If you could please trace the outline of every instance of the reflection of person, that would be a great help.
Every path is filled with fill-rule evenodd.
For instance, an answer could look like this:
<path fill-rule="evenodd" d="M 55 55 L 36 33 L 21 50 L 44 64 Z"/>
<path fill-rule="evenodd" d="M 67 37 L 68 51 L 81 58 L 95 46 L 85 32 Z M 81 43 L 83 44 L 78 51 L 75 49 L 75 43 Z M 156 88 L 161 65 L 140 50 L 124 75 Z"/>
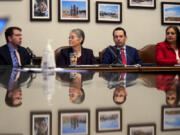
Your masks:
<path fill-rule="evenodd" d="M 78 104 L 84 101 L 85 95 L 84 91 L 82 87 L 82 77 L 80 73 L 76 73 L 72 72 L 71 75 L 73 79 L 72 80 L 70 83 L 69 90 L 69 96 L 70 100 L 74 103 L 78 103 Z"/>
<path fill-rule="evenodd" d="M 175 106 L 179 104 L 178 103 L 180 99 L 180 82 L 178 78 L 179 76 L 175 74 L 160 74 L 156 75 L 156 88 L 159 90 L 161 90 L 165 92 L 166 96 L 166 101 L 167 105 L 171 106 Z"/>
<path fill-rule="evenodd" d="M 126 88 L 123 86 L 117 86 L 114 91 L 113 97 L 113 101 L 117 104 L 123 104 L 126 100 L 127 95 Z"/>
<path fill-rule="evenodd" d="M 171 65 L 180 64 L 180 34 L 178 27 L 174 26 L 169 26 L 168 28 L 167 26 L 166 33 L 166 38 L 164 42 L 161 42 L 157 44 L 156 49 L 156 61 L 158 65 L 166 65 L 164 66 Z"/>
<path fill-rule="evenodd" d="M 36 16 L 48 16 L 48 10 L 47 5 L 47 1 L 43 0 L 36 0 L 36 3 L 34 5 L 34 9 L 35 13 L 34 11 L 35 15 Z"/>
<path fill-rule="evenodd" d="M 179 104 L 178 103 L 180 99 L 180 82 L 179 75 L 173 73 L 171 74 L 161 73 L 163 74 L 153 74 L 143 73 L 145 74 L 140 74 L 139 80 L 140 79 L 143 81 L 143 85 L 147 87 L 154 88 L 155 88 L 160 91 L 164 91 L 164 92 L 166 96 L 166 101 L 167 105 L 171 106 L 175 106 Z"/>
<path fill-rule="evenodd" d="M 34 135 L 48 135 L 48 123 L 47 125 L 48 119 L 46 118 L 35 118 L 35 130 L 36 134 Z"/>
<path fill-rule="evenodd" d="M 29 54 L 25 48 L 21 46 L 22 38 L 21 29 L 17 27 L 10 27 L 6 29 L 5 34 L 6 40 L 7 42 L 8 43 L 0 47 L 0 65 L 10 65 L 14 67 L 28 65 L 30 64 L 31 58 Z"/>
<path fill-rule="evenodd" d="M 105 79 L 106 80 L 108 81 L 108 88 L 113 89 L 111 88 L 115 88 L 113 95 L 113 101 L 117 104 L 121 104 L 125 102 L 126 100 L 127 95 L 128 95 L 126 91 L 126 88 L 130 86 L 132 86 L 135 84 L 135 80 L 136 80 L 138 75 L 137 73 L 133 73 L 117 72 L 105 72 L 103 73 L 102 74 L 102 75 Z"/>
<path fill-rule="evenodd" d="M 95 64 L 97 63 L 92 50 L 90 49 L 89 49 L 82 47 L 83 41 L 84 43 L 85 36 L 84 32 L 80 29 L 74 29 L 70 32 L 69 39 L 69 44 L 70 48 L 62 49 L 60 52 L 59 61 L 59 65 L 62 66 L 66 66 L 70 65 L 70 56 L 69 58 L 70 53 L 75 53 L 77 56 L 77 65 L 84 65 L 91 64 Z"/>
<path fill-rule="evenodd" d="M 118 27 L 113 30 L 113 39 L 115 44 L 116 45 L 112 47 L 112 51 L 117 55 L 121 62 L 125 65 L 129 65 L 140 64 L 141 66 L 142 62 L 136 49 L 127 45 L 126 44 L 127 37 L 126 32 L 123 28 L 119 27 Z M 102 64 L 114 64 L 118 63 L 117 58 L 114 56 L 109 47 L 105 50 L 105 51 Z M 119 51 L 120 50 L 122 51 Z"/>
<path fill-rule="evenodd" d="M 85 98 L 85 93 L 83 87 L 82 88 L 83 81 L 90 80 L 93 78 L 94 72 L 67 72 L 63 73 L 58 73 L 56 77 L 58 80 L 60 76 L 60 78 L 61 82 L 68 82 L 69 86 L 69 97 L 71 102 L 74 103 L 79 104 L 83 102 Z"/>
<path fill-rule="evenodd" d="M 23 72 L 19 72 L 13 69 L 11 70 L 1 70 L 0 75 L 1 73 L 0 82 L 2 86 L 3 87 L 7 89 L 6 98 L 5 96 L 5 101 L 7 105 L 12 107 L 19 106 L 22 104 L 22 92 L 21 85 L 25 82 L 27 81 L 31 74 L 32 73 Z"/>

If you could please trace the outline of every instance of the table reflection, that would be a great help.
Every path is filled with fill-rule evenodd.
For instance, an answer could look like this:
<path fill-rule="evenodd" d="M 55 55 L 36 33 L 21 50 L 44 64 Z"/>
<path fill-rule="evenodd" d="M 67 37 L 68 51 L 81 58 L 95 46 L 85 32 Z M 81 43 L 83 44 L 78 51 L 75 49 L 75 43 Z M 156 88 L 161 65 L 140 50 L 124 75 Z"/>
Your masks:
<path fill-rule="evenodd" d="M 97 114 L 99 109 L 99 116 L 108 115 L 106 116 L 113 116 L 117 113 L 113 109 L 121 110 L 118 120 L 120 119 L 120 126 L 122 126 L 122 130 L 114 132 L 114 130 L 105 129 L 101 134 L 106 130 L 112 135 L 127 134 L 129 125 L 141 125 L 141 129 L 144 132 L 143 126 L 149 123 L 156 126 L 157 130 L 152 129 L 159 135 L 179 135 L 179 131 L 169 132 L 165 133 L 160 128 L 164 126 L 163 130 L 170 129 L 174 130 L 176 128 L 180 131 L 180 124 L 175 125 L 169 125 L 179 121 L 180 81 L 179 74 L 175 73 L 142 73 L 120 72 L 98 72 L 83 70 L 65 70 L 36 73 L 18 70 L 17 69 L 1 70 L 0 68 L 0 86 L 2 90 L 0 92 L 0 134 L 29 134 L 29 132 L 48 134 L 49 135 L 51 131 L 53 135 L 58 133 L 64 135 L 60 126 L 62 124 L 60 120 L 64 120 L 63 124 L 65 129 L 68 125 L 68 131 L 75 133 L 75 131 L 81 127 L 80 123 L 86 124 L 80 120 L 79 116 L 86 116 L 87 122 L 90 125 L 98 125 Z M 91 134 L 95 135 L 99 134 L 94 126 L 86 127 L 86 125 L 83 129 L 91 132 Z M 110 117 L 106 117 L 108 118 L 105 124 L 109 124 L 113 121 Z M 162 120 L 170 122 L 170 124 L 165 123 L 161 123 Z M 37 114 L 31 116 L 32 112 L 36 112 Z M 61 119 L 66 116 L 67 115 L 69 119 Z M 86 110 L 90 114 L 86 115 Z M 171 121 L 170 117 L 175 121 Z M 32 126 L 29 130 L 30 125 L 34 125 Z M 137 131 L 139 129 L 135 126 Z M 87 133 L 86 135 L 91 135 Z"/>
<path fill-rule="evenodd" d="M 144 80 L 143 81 L 143 85 L 147 87 L 153 87 L 160 91 L 164 92 L 166 97 L 166 104 L 169 106 L 177 106 L 180 100 L 180 81 L 179 74 L 174 73 L 170 74 L 163 73 L 153 74 L 148 73 L 146 74 L 142 74 L 140 75 L 140 79 Z"/>
<path fill-rule="evenodd" d="M 83 82 L 88 80 L 92 80 L 93 78 L 93 76 L 95 72 L 85 71 L 81 71 L 83 72 L 71 72 L 57 73 L 57 77 L 56 78 L 61 81 L 65 83 L 68 83 L 69 89 L 69 98 L 72 103 L 79 104 L 83 102 L 85 98 L 85 93 L 83 87 Z"/>
<path fill-rule="evenodd" d="M 22 103 L 22 88 L 21 88 L 26 81 L 33 76 L 31 76 L 31 73 L 26 72 L 22 72 L 18 71 L 15 69 L 8 69 L 10 70 L 6 70 L 0 71 L 1 76 L 0 77 L 0 82 L 2 86 L 3 87 L 7 90 L 6 91 L 5 101 L 8 106 L 15 107 L 20 106 Z M 30 85 L 28 84 L 31 82 L 27 83 L 27 85 Z"/>
<path fill-rule="evenodd" d="M 107 79 L 107 82 L 108 86 L 106 86 L 110 89 L 114 89 L 113 95 L 113 99 L 114 103 L 119 104 L 123 104 L 126 100 L 128 94 L 127 93 L 126 88 L 131 86 L 135 85 L 136 82 L 134 81 L 137 79 L 138 75 L 137 73 L 133 73 L 119 72 L 104 72 L 103 71 L 102 76 L 106 81 Z"/>

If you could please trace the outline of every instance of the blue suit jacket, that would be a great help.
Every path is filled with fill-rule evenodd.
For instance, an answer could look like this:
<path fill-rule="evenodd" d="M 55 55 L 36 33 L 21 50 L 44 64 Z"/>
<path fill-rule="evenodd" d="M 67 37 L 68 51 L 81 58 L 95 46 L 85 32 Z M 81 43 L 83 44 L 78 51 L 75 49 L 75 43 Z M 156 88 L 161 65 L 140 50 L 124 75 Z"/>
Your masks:
<path fill-rule="evenodd" d="M 122 73 L 120 72 L 103 72 L 101 75 L 103 78 L 109 82 L 110 82 L 112 83 L 108 83 L 108 88 L 113 89 L 111 88 L 115 88 L 119 86 L 120 86 L 121 76 Z M 136 80 L 138 77 L 138 73 L 131 73 L 127 72 L 126 75 L 125 81 L 126 85 L 126 87 L 128 87 L 132 86 L 136 84 Z"/>
<path fill-rule="evenodd" d="M 9 65 L 13 66 L 13 65 L 9 49 L 7 44 L 5 45 L 0 47 L 0 65 Z M 18 49 L 17 49 L 20 55 L 21 62 L 22 66 L 27 65 L 29 65 L 31 61 L 31 57 L 25 48 L 21 46 L 18 46 Z"/>
<path fill-rule="evenodd" d="M 91 49 L 83 48 L 82 49 L 81 60 L 81 64 L 84 65 L 97 64 L 97 62 L 93 54 L 93 51 Z M 73 52 L 72 48 L 70 47 L 71 48 L 67 48 L 63 49 L 60 51 L 59 62 L 60 67 L 67 66 L 71 65 L 70 64 L 70 59 L 69 54 Z"/>
<path fill-rule="evenodd" d="M 132 47 L 126 45 L 126 59 L 127 65 L 131 65 L 138 64 L 142 65 L 142 60 L 140 58 L 138 53 L 136 49 Z M 114 55 L 113 55 L 109 49 L 108 47 L 105 51 L 102 63 L 105 64 L 114 64 L 118 63 L 116 62 L 117 60 Z M 112 50 L 113 50 L 116 55 L 118 55 L 119 58 L 122 62 L 122 59 L 120 54 L 116 48 L 117 48 L 117 46 L 113 46 Z"/>

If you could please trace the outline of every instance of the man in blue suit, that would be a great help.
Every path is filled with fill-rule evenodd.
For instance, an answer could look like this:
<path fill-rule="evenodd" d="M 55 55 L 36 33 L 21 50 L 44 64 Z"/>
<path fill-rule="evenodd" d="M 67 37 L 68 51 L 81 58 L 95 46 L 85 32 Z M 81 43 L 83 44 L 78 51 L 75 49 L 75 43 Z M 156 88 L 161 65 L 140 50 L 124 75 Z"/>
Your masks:
<path fill-rule="evenodd" d="M 127 37 L 126 32 L 123 28 L 119 27 L 118 27 L 113 30 L 113 38 L 115 45 L 116 46 L 110 46 L 106 48 L 103 59 L 102 63 L 105 64 L 117 64 L 117 63 L 125 65 L 133 65 L 138 64 L 142 65 L 142 62 L 136 49 L 127 45 L 126 44 Z"/>

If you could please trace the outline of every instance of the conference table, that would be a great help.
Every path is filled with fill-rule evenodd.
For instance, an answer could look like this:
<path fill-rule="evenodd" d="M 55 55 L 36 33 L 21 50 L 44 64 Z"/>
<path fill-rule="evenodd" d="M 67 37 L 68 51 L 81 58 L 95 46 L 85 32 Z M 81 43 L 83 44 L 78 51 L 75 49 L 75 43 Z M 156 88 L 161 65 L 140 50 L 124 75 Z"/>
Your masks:
<path fill-rule="evenodd" d="M 31 66 L 22 68 L 0 67 L 0 135 L 104 135 L 180 135 L 180 79 L 179 75 L 180 67 L 178 66 L 171 67 L 145 66 L 130 66 L 124 67 L 99 65 L 90 66 L 86 65 L 80 66 L 50 69 L 42 69 L 38 66 Z"/>

